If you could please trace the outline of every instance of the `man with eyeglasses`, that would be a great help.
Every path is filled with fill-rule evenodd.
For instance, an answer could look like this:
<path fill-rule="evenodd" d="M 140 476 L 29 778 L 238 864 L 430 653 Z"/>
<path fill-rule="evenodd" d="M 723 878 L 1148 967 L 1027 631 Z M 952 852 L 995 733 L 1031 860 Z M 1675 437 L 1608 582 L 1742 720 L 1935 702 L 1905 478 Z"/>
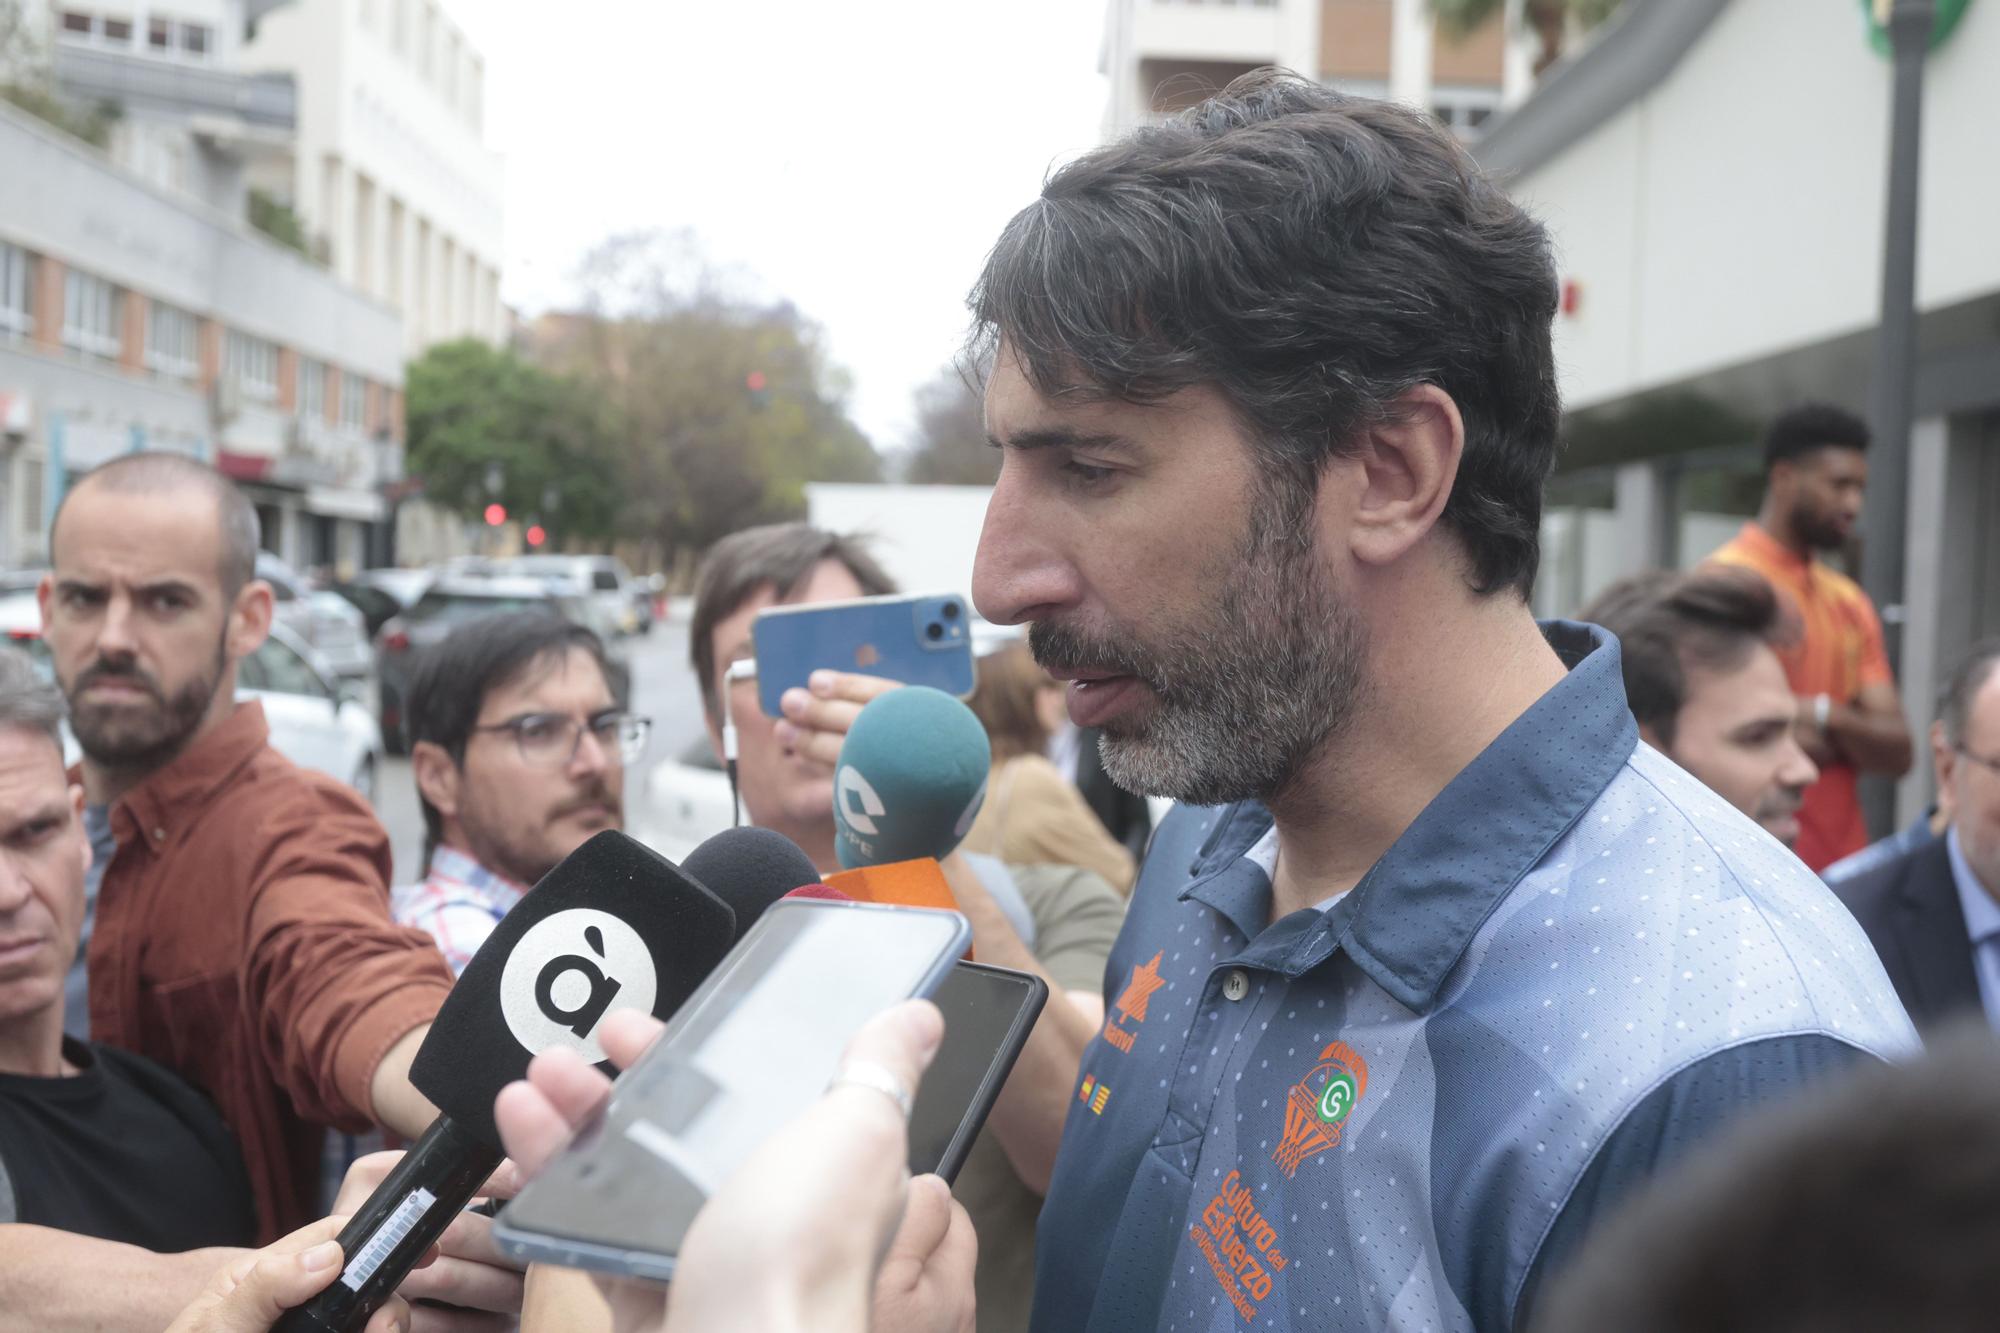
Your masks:
<path fill-rule="evenodd" d="M 432 935 L 455 974 L 460 973 L 503 916 L 556 864 L 599 831 L 622 828 L 624 768 L 642 752 L 650 721 L 619 710 L 608 681 L 603 644 L 593 632 L 546 611 L 524 611 L 489 616 L 467 623 L 429 651 L 417 666 L 405 706 L 412 765 L 426 827 L 427 877 L 393 892 L 396 921 Z"/>
<path fill-rule="evenodd" d="M 1940 806 L 1952 812 L 1949 832 L 1833 886 L 1866 931 L 1903 1003 L 1923 1035 L 1966 1013 L 1981 1013 L 2000 1032 L 2000 637 L 1990 637 L 1974 645 L 1945 680 L 1930 738 Z"/>

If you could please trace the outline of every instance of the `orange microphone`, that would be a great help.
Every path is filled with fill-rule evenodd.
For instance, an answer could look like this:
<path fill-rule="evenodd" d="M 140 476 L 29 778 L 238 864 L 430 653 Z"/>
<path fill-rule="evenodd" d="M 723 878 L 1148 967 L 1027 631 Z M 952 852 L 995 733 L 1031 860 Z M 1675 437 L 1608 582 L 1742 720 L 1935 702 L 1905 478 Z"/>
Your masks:
<path fill-rule="evenodd" d="M 875 904 L 930 908 L 959 911 L 958 905 L 938 860 L 927 857 L 878 865 L 862 866 L 833 873 L 825 877 L 825 884 L 851 900 Z M 972 950 L 968 948 L 966 957 L 972 957 Z"/>

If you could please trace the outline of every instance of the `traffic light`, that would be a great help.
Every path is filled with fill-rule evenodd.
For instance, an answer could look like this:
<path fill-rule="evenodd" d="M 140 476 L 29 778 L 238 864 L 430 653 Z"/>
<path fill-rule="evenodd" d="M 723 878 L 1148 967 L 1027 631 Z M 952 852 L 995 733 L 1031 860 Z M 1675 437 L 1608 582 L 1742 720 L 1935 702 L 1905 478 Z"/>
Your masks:
<path fill-rule="evenodd" d="M 767 406 L 769 402 L 768 380 L 763 372 L 753 370 L 747 374 L 744 381 L 750 405 L 757 410 Z"/>
<path fill-rule="evenodd" d="M 547 536 L 545 529 L 539 523 L 531 526 L 526 530 L 525 539 L 529 546 L 539 548 L 545 543 Z"/>
<path fill-rule="evenodd" d="M 488 505 L 484 512 L 485 521 L 488 526 L 497 527 L 507 522 L 507 512 L 504 506 L 496 502 Z"/>

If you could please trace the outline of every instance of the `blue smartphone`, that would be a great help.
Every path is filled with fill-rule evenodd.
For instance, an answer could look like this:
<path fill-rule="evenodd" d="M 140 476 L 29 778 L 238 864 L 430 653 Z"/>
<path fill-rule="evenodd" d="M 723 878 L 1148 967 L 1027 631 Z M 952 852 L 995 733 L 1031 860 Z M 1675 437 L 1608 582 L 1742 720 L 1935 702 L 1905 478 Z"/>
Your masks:
<path fill-rule="evenodd" d="M 766 609 L 755 618 L 752 628 L 760 706 L 768 717 L 780 717 L 779 699 L 788 688 L 804 688 L 812 671 L 823 669 L 878 676 L 907 685 L 927 685 L 962 699 L 972 694 L 975 682 L 969 609 L 964 598 L 954 594 L 900 595 Z"/>
<path fill-rule="evenodd" d="M 501 1211 L 493 1232 L 501 1250 L 518 1259 L 670 1281 L 686 1232 L 707 1200 L 769 1137 L 780 1132 L 827 1087 L 854 1032 L 875 1014 L 903 999 L 935 993 L 970 940 L 969 925 L 958 912 L 794 899 L 773 904 L 678 1012 L 659 1039 L 617 1081 L 608 1100 L 576 1132 L 568 1145 Z"/>

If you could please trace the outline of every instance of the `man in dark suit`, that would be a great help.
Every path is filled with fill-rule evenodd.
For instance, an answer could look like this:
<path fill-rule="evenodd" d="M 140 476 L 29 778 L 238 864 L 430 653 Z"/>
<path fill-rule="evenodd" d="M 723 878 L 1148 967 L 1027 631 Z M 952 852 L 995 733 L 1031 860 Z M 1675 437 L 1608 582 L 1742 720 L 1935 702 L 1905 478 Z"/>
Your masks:
<path fill-rule="evenodd" d="M 1873 943 L 1898 994 L 1920 1030 L 1927 1033 L 1953 1017 L 1982 1013 L 2000 1030 L 2000 638 L 1988 638 L 1975 646 L 1948 678 L 1930 735 L 1939 791 L 1954 813 L 1948 834 L 1836 886 L 1836 893 L 1855 915 Z"/>

